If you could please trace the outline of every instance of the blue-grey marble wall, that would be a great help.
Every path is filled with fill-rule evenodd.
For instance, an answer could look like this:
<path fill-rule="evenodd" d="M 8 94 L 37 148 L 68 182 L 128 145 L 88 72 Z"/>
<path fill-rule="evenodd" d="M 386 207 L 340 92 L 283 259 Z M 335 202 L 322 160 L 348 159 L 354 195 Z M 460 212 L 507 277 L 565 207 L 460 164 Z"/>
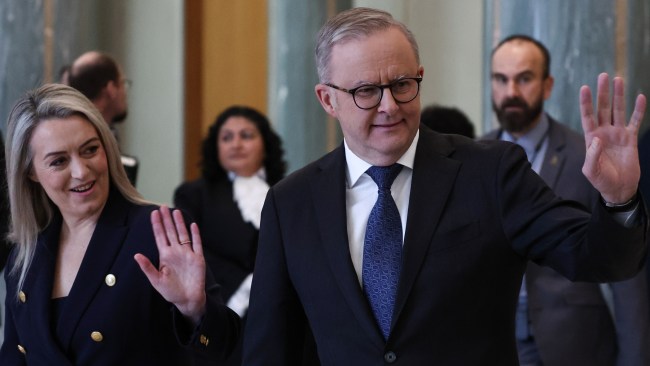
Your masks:
<path fill-rule="evenodd" d="M 291 171 L 299 168 L 321 156 L 334 144 L 342 142 L 341 135 L 334 121 L 329 121 L 326 114 L 315 97 L 314 87 L 318 82 L 313 52 L 315 45 L 316 34 L 327 18 L 329 12 L 350 8 L 350 0 L 307 1 L 301 0 L 268 0 L 269 18 L 269 115 L 276 129 L 283 139 L 286 156 Z"/>
<path fill-rule="evenodd" d="M 1 127 L 4 135 L 5 124 L 13 102 L 27 89 L 33 88 L 41 83 L 43 74 L 43 9 L 40 1 L 4 0 L 0 2 L 0 113 Z"/>
<path fill-rule="evenodd" d="M 529 1 L 513 0 L 485 0 L 485 54 L 484 79 L 486 87 L 484 93 L 484 129 L 488 130 L 496 126 L 491 108 L 490 83 L 490 52 L 500 39 L 514 33 L 523 33 L 538 39 L 547 46 L 551 54 L 551 73 L 555 79 L 552 97 L 545 103 L 546 110 L 552 115 L 576 130 L 581 131 L 578 100 L 579 88 L 585 84 L 595 89 L 597 75 L 602 72 L 623 75 L 626 79 L 627 105 L 629 111 L 637 92 L 650 90 L 650 12 L 647 0 L 533 0 Z"/>
<path fill-rule="evenodd" d="M 630 85 L 629 91 L 632 93 L 643 93 L 650 98 L 650 2 L 646 0 L 629 0 L 629 13 L 628 18 L 630 21 L 628 28 L 629 38 L 628 45 L 627 72 Z M 644 122 L 647 130 L 650 125 L 650 118 L 646 117 Z M 650 116 L 647 112 L 645 116 Z"/>
<path fill-rule="evenodd" d="M 0 6 L 0 129 L 4 131 L 8 115 L 13 104 L 25 91 L 39 86 L 44 82 L 56 81 L 60 67 L 70 62 L 82 51 L 93 47 L 97 43 L 95 37 L 96 31 L 95 12 L 97 0 L 1 0 Z M 46 35 L 52 39 L 46 43 Z M 51 9 L 50 13 L 45 9 Z"/>

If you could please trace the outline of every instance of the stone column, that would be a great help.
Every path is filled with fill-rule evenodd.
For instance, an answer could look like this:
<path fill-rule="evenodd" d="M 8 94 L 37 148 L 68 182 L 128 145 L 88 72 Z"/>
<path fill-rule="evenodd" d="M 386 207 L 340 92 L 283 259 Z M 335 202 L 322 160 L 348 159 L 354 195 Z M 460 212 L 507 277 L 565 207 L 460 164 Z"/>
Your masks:
<path fill-rule="evenodd" d="M 341 0 L 311 1 L 297 0 L 268 0 L 269 12 L 269 100 L 268 104 L 269 116 L 275 128 L 282 137 L 290 172 L 314 160 L 342 142 L 337 123 L 326 115 L 315 96 L 314 87 L 318 82 L 314 59 L 314 51 L 316 34 L 329 16 L 342 9 L 349 8 L 349 1 Z"/>

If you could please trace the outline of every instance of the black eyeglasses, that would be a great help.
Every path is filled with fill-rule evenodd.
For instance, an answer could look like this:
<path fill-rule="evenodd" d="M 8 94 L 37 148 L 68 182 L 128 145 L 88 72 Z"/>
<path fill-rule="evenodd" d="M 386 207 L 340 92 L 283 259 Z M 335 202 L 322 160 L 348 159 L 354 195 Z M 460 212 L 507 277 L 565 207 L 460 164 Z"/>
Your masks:
<path fill-rule="evenodd" d="M 389 88 L 393 98 L 397 103 L 407 103 L 415 99 L 419 92 L 419 87 L 423 77 L 414 77 L 412 78 L 403 78 L 396 80 L 389 84 L 379 85 L 368 84 L 351 89 L 345 89 L 330 83 L 324 83 L 330 87 L 351 94 L 357 107 L 365 110 L 374 108 L 379 105 L 383 96 L 383 89 Z"/>

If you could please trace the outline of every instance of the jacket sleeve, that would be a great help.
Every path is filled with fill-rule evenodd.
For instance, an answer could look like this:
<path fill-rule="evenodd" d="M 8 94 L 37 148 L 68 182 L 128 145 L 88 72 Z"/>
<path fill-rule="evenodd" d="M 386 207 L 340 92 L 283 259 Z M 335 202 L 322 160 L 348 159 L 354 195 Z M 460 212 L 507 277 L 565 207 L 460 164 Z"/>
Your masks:
<path fill-rule="evenodd" d="M 639 224 L 628 228 L 616 221 L 615 217 L 599 202 L 593 202 L 591 215 L 580 205 L 572 201 L 564 201 L 556 197 L 552 191 L 529 166 L 522 149 L 514 145 L 502 151 L 497 173 L 496 189 L 500 204 L 500 215 L 506 235 L 510 240 L 513 249 L 521 255 L 542 265 L 551 267 L 571 281 L 604 282 L 621 281 L 632 277 L 641 270 L 647 247 L 647 216 L 643 205 L 639 205 Z"/>
<path fill-rule="evenodd" d="M 194 329 L 190 329 L 189 323 L 178 310 L 174 307 L 173 312 L 174 322 L 177 338 L 180 344 L 205 358 L 212 360 L 225 360 L 231 353 L 238 341 L 241 334 L 241 321 L 238 315 L 223 304 L 218 293 L 218 286 L 211 284 L 206 291 L 206 312 L 201 321 Z"/>
<path fill-rule="evenodd" d="M 616 365 L 621 366 L 644 365 L 650 365 L 650 325 L 646 275 L 644 270 L 631 279 L 625 281 L 612 283 L 610 285 L 613 297 L 614 307 L 614 318 L 616 326 L 616 334 L 618 349 Z"/>
<path fill-rule="evenodd" d="M 251 293 L 251 299 L 244 341 L 244 347 L 243 364 L 249 366 L 261 365 L 268 366 L 290 366 L 303 364 L 308 352 L 305 342 L 309 342 L 308 325 L 300 301 L 290 280 L 285 259 L 279 219 L 277 215 L 274 196 L 273 188 L 269 191 L 262 214 L 262 224 L 256 264 Z"/>
<path fill-rule="evenodd" d="M 199 324 L 193 329 L 177 308 L 173 306 L 174 327 L 177 339 L 180 344 L 205 358 L 212 360 L 225 360 L 230 355 L 241 336 L 241 318 L 224 304 L 220 292 L 220 287 L 216 282 L 210 269 L 206 266 L 206 311 Z M 191 221 L 185 213 L 185 220 L 188 225 Z"/>

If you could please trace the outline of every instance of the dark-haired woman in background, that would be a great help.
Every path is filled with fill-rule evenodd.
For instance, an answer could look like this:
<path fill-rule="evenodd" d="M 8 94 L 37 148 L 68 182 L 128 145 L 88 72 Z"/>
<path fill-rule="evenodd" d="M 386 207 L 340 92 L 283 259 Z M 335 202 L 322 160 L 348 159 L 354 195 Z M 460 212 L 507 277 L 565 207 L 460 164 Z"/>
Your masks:
<path fill-rule="evenodd" d="M 222 285 L 221 293 L 228 306 L 244 318 L 247 310 L 256 252 L 261 211 L 268 188 L 283 178 L 286 169 L 281 140 L 273 130 L 267 118 L 255 109 L 244 106 L 232 106 L 221 113 L 211 127 L 202 144 L 201 179 L 184 183 L 175 190 L 174 205 L 188 212 L 200 228 L 208 268 L 213 272 L 217 283 Z M 227 365 L 241 365 L 241 343 L 229 360 Z"/>

